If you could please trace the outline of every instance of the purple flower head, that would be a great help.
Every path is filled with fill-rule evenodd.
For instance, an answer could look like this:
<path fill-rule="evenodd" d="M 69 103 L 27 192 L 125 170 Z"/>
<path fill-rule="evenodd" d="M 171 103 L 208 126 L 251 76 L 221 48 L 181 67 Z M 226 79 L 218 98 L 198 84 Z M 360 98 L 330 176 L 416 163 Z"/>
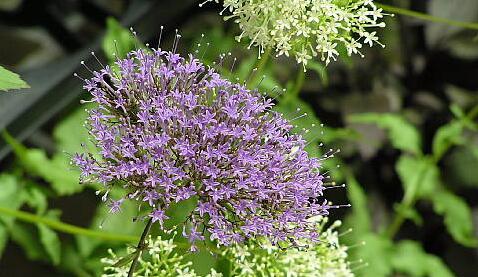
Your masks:
<path fill-rule="evenodd" d="M 233 83 L 223 78 L 211 68 L 207 68 L 192 56 L 185 58 L 173 53 L 159 50 L 138 50 L 130 53 L 127 58 L 117 61 L 118 70 L 107 67 L 86 81 L 85 89 L 89 91 L 98 107 L 89 111 L 88 129 L 99 150 L 99 157 L 89 153 L 76 155 L 73 161 L 82 171 L 82 181 L 93 181 L 103 183 L 107 191 L 114 186 L 122 186 L 129 192 L 123 198 L 136 200 L 150 206 L 150 217 L 161 224 L 168 218 L 166 213 L 171 204 L 192 199 L 198 204 L 188 217 L 188 230 L 183 233 L 193 242 L 209 237 L 223 245 L 230 245 L 251 237 L 264 236 L 275 242 L 303 237 L 317 238 L 315 225 L 307 220 L 312 217 L 327 214 L 330 207 L 323 197 L 323 175 L 319 170 L 321 165 L 318 159 L 309 158 L 304 149 L 305 143 L 301 136 L 291 134 L 292 125 L 279 114 L 270 110 L 273 102 L 239 84 Z M 112 211 L 119 211 L 119 201 L 112 204 Z"/>

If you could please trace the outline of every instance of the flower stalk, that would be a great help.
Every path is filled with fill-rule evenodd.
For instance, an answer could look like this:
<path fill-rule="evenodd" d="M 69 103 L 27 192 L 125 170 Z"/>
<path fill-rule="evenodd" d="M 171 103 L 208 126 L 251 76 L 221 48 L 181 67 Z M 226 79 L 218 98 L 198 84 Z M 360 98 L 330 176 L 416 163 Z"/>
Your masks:
<path fill-rule="evenodd" d="M 147 223 L 139 241 L 137 247 L 136 254 L 132 262 L 128 273 L 128 277 L 132 277 L 134 273 L 136 266 L 141 255 L 143 250 L 147 247 L 145 241 L 151 229 L 153 221 L 151 217 Z"/>

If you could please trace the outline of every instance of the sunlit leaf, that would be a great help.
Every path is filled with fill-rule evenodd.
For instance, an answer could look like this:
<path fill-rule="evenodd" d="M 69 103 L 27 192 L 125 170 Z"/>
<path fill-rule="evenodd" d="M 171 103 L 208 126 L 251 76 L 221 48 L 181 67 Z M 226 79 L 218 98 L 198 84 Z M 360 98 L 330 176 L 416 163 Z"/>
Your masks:
<path fill-rule="evenodd" d="M 4 67 L 0 66 L 0 91 L 5 91 L 17 89 L 28 88 L 30 87 L 26 82 L 21 79 L 19 75 L 4 68 Z"/>

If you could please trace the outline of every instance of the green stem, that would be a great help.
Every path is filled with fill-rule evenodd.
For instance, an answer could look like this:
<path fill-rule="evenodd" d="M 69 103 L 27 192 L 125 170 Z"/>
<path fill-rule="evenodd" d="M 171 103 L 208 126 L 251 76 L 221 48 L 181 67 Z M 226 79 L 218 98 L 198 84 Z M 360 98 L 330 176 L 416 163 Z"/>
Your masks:
<path fill-rule="evenodd" d="M 406 192 L 401 202 L 401 205 L 406 208 L 410 208 L 414 206 L 417 200 L 416 195 L 419 186 L 423 179 L 426 174 L 426 169 L 422 169 L 417 179 L 417 183 L 413 187 L 414 189 Z M 401 226 L 405 221 L 405 216 L 401 213 L 396 213 L 394 218 L 392 222 L 386 230 L 385 235 L 390 238 L 393 238 L 399 230 Z M 473 120 L 478 114 L 478 104 L 470 110 L 466 116 L 468 119 Z M 431 162 L 435 163 L 435 164 L 439 162 L 439 158 L 432 158 Z"/>
<path fill-rule="evenodd" d="M 153 223 L 152 218 L 150 218 L 145 227 L 142 234 L 137 246 L 137 250 L 135 251 L 138 251 L 132 262 L 128 273 L 128 277 L 133 277 L 134 273 L 138 260 L 141 256 L 142 252 L 146 245 L 145 241 L 151 229 Z"/>
<path fill-rule="evenodd" d="M 398 14 L 415 18 L 422 20 L 427 21 L 455 26 L 469 29 L 478 30 L 478 23 L 465 22 L 452 20 L 446 18 L 438 17 L 423 13 L 414 11 L 393 6 L 382 4 L 377 3 L 376 5 L 386 11 L 396 14 Z"/>
<path fill-rule="evenodd" d="M 425 166 L 424 168 L 421 168 L 419 175 L 414 185 L 410 190 L 406 191 L 404 196 L 400 204 L 406 209 L 408 209 L 414 206 L 417 200 L 416 196 L 420 185 L 422 183 L 423 179 L 426 175 L 427 170 Z M 387 229 L 385 233 L 386 236 L 391 239 L 394 237 L 399 230 L 402 224 L 405 222 L 406 218 L 403 212 L 397 212 L 392 222 Z"/>
<path fill-rule="evenodd" d="M 88 229 L 83 228 L 73 225 L 65 223 L 55 220 L 43 217 L 37 215 L 22 211 L 9 209 L 4 207 L 0 207 L 0 213 L 9 216 L 14 217 L 20 220 L 31 223 L 38 223 L 43 224 L 51 228 L 61 232 L 76 235 L 81 235 L 95 238 L 105 240 L 114 241 L 129 242 L 133 242 L 137 240 L 136 236 L 117 234 L 95 231 Z"/>
<path fill-rule="evenodd" d="M 296 96 L 299 94 L 303 86 L 305 79 L 305 71 L 300 68 L 299 68 L 296 79 L 293 89 L 290 93 L 292 94 L 290 95 Z"/>

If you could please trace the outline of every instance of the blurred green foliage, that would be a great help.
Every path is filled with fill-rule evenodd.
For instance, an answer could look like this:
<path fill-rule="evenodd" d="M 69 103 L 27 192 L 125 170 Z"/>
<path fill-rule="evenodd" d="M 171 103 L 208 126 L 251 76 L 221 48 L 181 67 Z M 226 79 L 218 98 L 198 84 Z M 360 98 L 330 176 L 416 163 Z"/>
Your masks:
<path fill-rule="evenodd" d="M 476 105 L 467 111 L 463 110 L 462 105 L 454 104 L 450 106 L 450 120 L 437 128 L 431 140 L 427 139 L 415 121 L 410 121 L 410 115 L 403 111 L 381 113 L 371 112 L 361 113 L 344 111 L 343 126 L 323 126 L 314 103 L 304 98 L 303 91 L 308 85 L 306 77 L 314 77 L 320 88 L 329 87 L 332 77 L 328 68 L 317 62 L 310 62 L 305 76 L 302 69 L 282 61 L 266 61 L 256 70 L 259 63 L 256 57 L 234 41 L 234 36 L 217 27 L 208 30 L 203 38 L 196 35 L 190 38 L 192 47 L 189 52 L 195 52 L 207 64 L 234 80 L 247 81 L 256 75 L 260 76 L 257 88 L 276 100 L 275 110 L 294 120 L 295 132 L 301 133 L 309 143 L 307 149 L 311 156 L 320 157 L 326 150 L 319 146 L 320 141 L 331 147 L 344 147 L 344 159 L 359 155 L 360 143 L 370 143 L 354 125 L 365 127 L 375 126 L 385 131 L 388 144 L 378 144 L 373 147 L 396 151 L 397 157 L 394 161 L 394 170 L 403 191 L 402 200 L 392 205 L 393 209 L 384 214 L 385 219 L 377 220 L 372 206 L 375 197 L 359 179 L 360 168 L 354 163 L 349 164 L 336 157 L 332 157 L 323 162 L 336 182 L 347 182 L 347 195 L 352 207 L 345 220 L 345 227 L 354 229 L 342 239 L 350 245 L 351 262 L 356 265 L 355 273 L 359 276 L 389 276 L 396 273 L 408 276 L 455 276 L 441 258 L 426 251 L 420 241 L 396 237 L 405 221 L 410 220 L 420 228 L 425 222 L 416 204 L 426 203 L 440 216 L 447 231 L 456 242 L 467 247 L 476 247 L 478 242 L 473 229 L 472 210 L 464 198 L 455 193 L 456 188 L 447 184 L 449 176 L 444 176 L 444 167 L 454 168 L 460 178 L 475 176 L 478 163 L 478 147 L 476 141 L 478 109 Z M 78 172 L 70 167 L 68 154 L 80 151 L 83 146 L 93 151 L 94 145 L 89 141 L 87 131 L 82 125 L 86 117 L 83 107 L 79 107 L 57 124 L 52 133 L 58 150 L 50 156 L 42 149 L 27 148 L 5 133 L 4 137 L 12 147 L 16 157 L 15 164 L 0 175 L 0 207 L 16 210 L 26 210 L 39 216 L 56 220 L 61 220 L 61 211 L 50 207 L 52 200 L 77 194 L 90 194 L 94 192 L 96 184 L 78 184 Z M 124 247 L 124 241 L 113 242 L 79 235 L 60 237 L 57 232 L 45 224 L 39 223 L 31 225 L 0 213 L 0 255 L 10 239 L 21 247 L 29 259 L 50 263 L 57 267 L 58 271 L 79 276 L 97 276 L 101 271 L 100 258 L 105 257 L 107 248 L 113 248 L 120 253 Z M 144 223 L 131 221 L 139 215 L 136 206 L 126 202 L 120 213 L 111 217 L 105 204 L 99 203 L 88 226 L 91 230 L 137 236 L 141 233 Z M 108 30 L 102 45 L 110 64 L 118 57 L 123 57 L 133 48 L 143 46 L 132 34 L 113 19 L 107 21 Z M 206 251 L 202 251 L 197 254 L 189 256 L 197 273 L 204 273 L 221 263 Z M 169 213 L 174 220 L 180 220 L 184 215 L 184 210 L 174 209 Z M 475 177 L 463 182 L 476 189 L 478 184 Z M 346 60 L 345 65 L 349 70 L 355 66 L 354 60 Z M 18 77 L 13 75 L 3 75 L 0 67 L 0 91 L 2 87 L 3 76 Z M 227 53 L 224 62 L 217 62 L 220 53 Z M 228 52 L 234 53 L 238 61 L 229 58 Z M 23 84 L 17 79 L 8 79 L 10 83 Z M 391 31 L 383 37 L 393 38 Z M 291 72 L 295 72 L 296 76 L 291 78 Z M 390 47 L 396 47 L 392 41 Z M 284 87 L 288 92 L 282 93 Z"/>

